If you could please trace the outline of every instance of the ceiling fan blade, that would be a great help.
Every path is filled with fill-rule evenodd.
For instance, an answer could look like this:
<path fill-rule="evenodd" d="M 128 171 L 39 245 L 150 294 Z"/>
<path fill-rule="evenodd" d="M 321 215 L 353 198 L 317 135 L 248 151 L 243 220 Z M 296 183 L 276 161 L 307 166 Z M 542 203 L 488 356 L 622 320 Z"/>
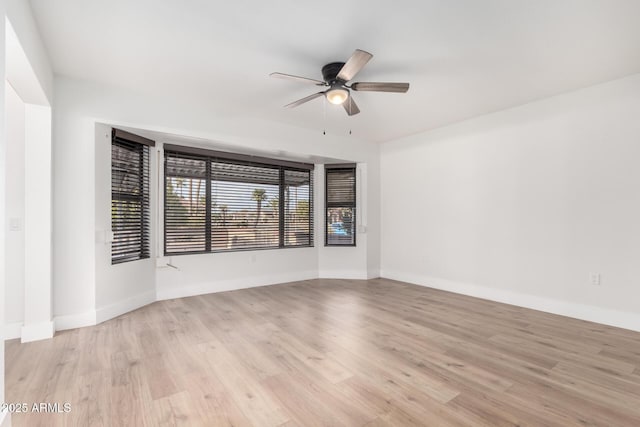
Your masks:
<path fill-rule="evenodd" d="M 369 82 L 358 82 L 352 84 L 351 87 L 354 91 L 366 91 L 383 92 L 387 92 L 406 93 L 409 88 L 409 83 L 391 83 Z"/>
<path fill-rule="evenodd" d="M 314 79 L 303 77 L 292 75 L 276 72 L 270 74 L 271 77 L 298 81 L 305 83 L 312 83 L 319 86 L 323 86 L 327 85 L 326 82 Z"/>
<path fill-rule="evenodd" d="M 352 80 L 355 76 L 367 63 L 373 56 L 373 55 L 365 51 L 357 49 L 355 51 L 342 68 L 338 74 L 337 78 L 346 82 Z"/>
<path fill-rule="evenodd" d="M 324 90 L 323 92 L 319 92 L 306 97 L 293 102 L 288 104 L 283 107 L 287 108 L 293 108 L 312 100 L 319 97 L 324 95 L 325 94 Z"/>
<path fill-rule="evenodd" d="M 350 95 L 348 99 L 342 104 L 345 110 L 349 116 L 351 116 L 360 113 L 360 110 L 357 105 L 353 99 L 354 98 Z"/>

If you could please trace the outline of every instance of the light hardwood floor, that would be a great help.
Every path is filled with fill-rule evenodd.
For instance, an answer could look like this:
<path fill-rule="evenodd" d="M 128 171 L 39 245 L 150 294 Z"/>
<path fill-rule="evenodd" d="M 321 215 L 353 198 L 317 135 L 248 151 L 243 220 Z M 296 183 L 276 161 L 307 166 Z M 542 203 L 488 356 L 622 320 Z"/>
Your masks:
<path fill-rule="evenodd" d="M 57 333 L 54 339 L 22 345 L 15 340 L 6 344 L 6 401 L 11 402 L 70 402 L 73 410 L 67 414 L 13 414 L 14 426 L 153 426 L 158 425 L 351 426 L 446 426 L 457 425 L 482 426 L 521 425 L 552 426 L 640 426 L 640 333 L 614 328 L 383 279 L 365 281 L 315 280 L 158 302 L 99 325 Z"/>

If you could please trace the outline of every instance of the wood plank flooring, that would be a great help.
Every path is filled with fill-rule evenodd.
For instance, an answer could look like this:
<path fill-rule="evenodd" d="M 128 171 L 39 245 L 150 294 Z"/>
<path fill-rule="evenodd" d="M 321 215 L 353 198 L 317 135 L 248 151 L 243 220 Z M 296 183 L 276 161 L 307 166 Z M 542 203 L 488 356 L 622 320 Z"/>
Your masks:
<path fill-rule="evenodd" d="M 567 318 L 384 279 L 366 281 L 315 280 L 158 302 L 96 326 L 61 332 L 51 340 L 22 344 L 16 340 L 6 343 L 6 402 L 70 402 L 72 412 L 13 414 L 13 426 L 400 426 L 574 426 L 640 426 L 640 333 Z"/>

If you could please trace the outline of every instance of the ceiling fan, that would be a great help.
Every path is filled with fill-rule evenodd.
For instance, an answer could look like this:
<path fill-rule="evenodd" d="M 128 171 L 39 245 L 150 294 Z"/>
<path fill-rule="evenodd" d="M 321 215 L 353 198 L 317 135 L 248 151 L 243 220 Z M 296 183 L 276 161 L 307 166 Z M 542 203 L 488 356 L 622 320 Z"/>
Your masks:
<path fill-rule="evenodd" d="M 347 62 L 332 62 L 322 67 L 323 81 L 314 79 L 276 72 L 269 74 L 273 77 L 294 80 L 328 88 L 327 90 L 321 91 L 288 104 L 283 107 L 288 108 L 293 108 L 324 95 L 330 103 L 337 105 L 342 104 L 349 117 L 361 112 L 353 99 L 350 90 L 357 91 L 389 92 L 406 93 L 409 88 L 409 83 L 369 82 L 359 82 L 349 83 L 356 75 L 369 61 L 374 55 L 357 48 Z"/>

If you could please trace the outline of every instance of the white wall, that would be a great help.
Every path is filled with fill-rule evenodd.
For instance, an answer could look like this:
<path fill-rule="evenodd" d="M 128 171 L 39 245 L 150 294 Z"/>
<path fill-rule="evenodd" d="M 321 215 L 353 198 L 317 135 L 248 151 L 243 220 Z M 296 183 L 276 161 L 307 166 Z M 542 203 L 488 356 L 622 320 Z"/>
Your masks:
<path fill-rule="evenodd" d="M 58 107 L 57 96 L 53 108 L 53 175 L 54 196 L 53 207 L 54 216 L 53 237 L 53 310 L 57 330 L 95 324 L 95 294 L 95 246 L 96 238 L 95 215 L 95 164 L 94 160 L 95 142 L 95 122 L 74 113 L 65 111 Z M 67 315 L 74 315 L 71 319 L 64 318 Z"/>
<path fill-rule="evenodd" d="M 21 340 L 24 342 L 53 337 L 54 325 L 52 319 L 52 160 L 51 133 L 51 107 L 25 103 L 25 174 L 24 187 L 25 193 L 24 248 L 25 252 L 24 297 L 25 304 L 24 317 L 24 324 L 21 330 Z"/>
<path fill-rule="evenodd" d="M 368 271 L 378 271 L 377 256 L 368 260 L 367 236 L 379 233 L 375 225 L 362 234 L 357 248 L 324 248 L 322 236 L 323 215 L 319 189 L 323 184 L 322 176 L 316 171 L 316 248 L 304 248 L 217 254 L 172 256 L 171 261 L 178 269 L 163 266 L 152 271 L 148 266 L 156 260 L 142 261 L 139 269 L 132 266 L 111 266 L 103 231 L 110 229 L 108 204 L 110 200 L 110 157 L 103 133 L 105 128 L 96 127 L 96 123 L 107 123 L 115 126 L 136 128 L 210 141 L 241 150 L 252 150 L 300 159 L 328 158 L 359 163 L 370 167 L 367 174 L 375 178 L 378 173 L 378 146 L 355 138 L 324 135 L 320 129 L 316 132 L 249 117 L 220 116 L 207 106 L 158 97 L 142 96 L 120 89 L 57 76 L 55 83 L 54 124 L 54 308 L 57 326 L 63 329 L 101 320 L 100 312 L 113 313 L 146 300 L 154 274 L 159 299 L 318 277 L 320 271 L 356 273 L 366 279 Z M 369 187 L 367 203 L 378 204 L 377 190 Z M 146 284 L 139 287 L 128 287 L 133 282 Z M 155 179 L 157 172 L 154 167 L 150 173 Z M 153 226 L 154 233 L 157 238 L 158 227 Z"/>
<path fill-rule="evenodd" d="M 371 161 L 366 165 L 366 170 L 363 174 L 365 183 L 364 202 L 362 205 L 365 211 L 364 216 L 365 220 L 360 229 L 361 232 L 365 232 L 367 239 L 367 279 L 380 277 L 381 269 L 380 255 L 381 253 L 381 221 L 380 217 L 381 209 L 381 183 L 380 160 L 380 144 L 375 147 L 378 156 L 373 157 Z"/>
<path fill-rule="evenodd" d="M 290 248 L 290 249 L 254 251 L 180 256 L 171 256 L 171 264 L 179 268 L 164 267 L 158 270 L 158 286 L 157 291 L 159 299 L 164 299 L 259 286 L 316 278 L 318 277 L 318 270 L 316 250 L 312 248 Z"/>
<path fill-rule="evenodd" d="M 640 74 L 630 77 L 503 111 L 437 130 L 384 144 L 381 149 L 382 203 L 382 276 L 388 277 L 640 330 L 640 261 Z M 590 273 L 601 273 L 601 287 L 589 284 Z"/>
<path fill-rule="evenodd" d="M 7 141 L 6 154 L 7 162 L 5 172 L 5 178 L 7 183 L 5 213 L 7 219 L 6 224 L 6 246 L 11 249 L 6 254 L 6 262 L 5 275 L 6 281 L 5 294 L 5 322 L 7 329 L 5 336 L 12 338 L 20 337 L 20 329 L 24 320 L 24 284 L 25 264 L 24 223 L 25 211 L 24 207 L 25 199 L 24 191 L 25 187 L 24 177 L 25 155 L 25 104 L 8 82 L 5 87 L 6 141 Z"/>

